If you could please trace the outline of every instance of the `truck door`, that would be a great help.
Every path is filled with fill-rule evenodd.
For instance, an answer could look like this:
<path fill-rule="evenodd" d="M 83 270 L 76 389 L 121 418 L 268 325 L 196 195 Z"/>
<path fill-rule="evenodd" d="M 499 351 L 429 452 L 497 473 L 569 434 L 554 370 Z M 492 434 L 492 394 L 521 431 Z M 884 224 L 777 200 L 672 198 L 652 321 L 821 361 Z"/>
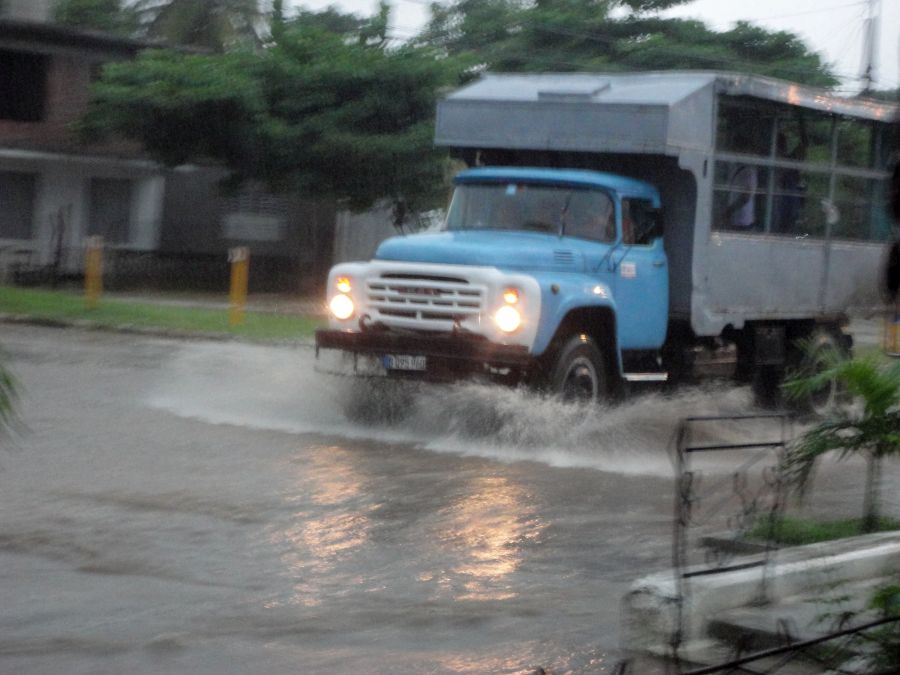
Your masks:
<path fill-rule="evenodd" d="M 618 341 L 621 349 L 659 349 L 665 340 L 667 331 L 669 292 L 668 263 L 663 245 L 662 226 L 659 210 L 648 200 L 623 198 L 620 205 L 619 222 L 620 246 L 611 256 L 612 284 L 617 310 Z"/>

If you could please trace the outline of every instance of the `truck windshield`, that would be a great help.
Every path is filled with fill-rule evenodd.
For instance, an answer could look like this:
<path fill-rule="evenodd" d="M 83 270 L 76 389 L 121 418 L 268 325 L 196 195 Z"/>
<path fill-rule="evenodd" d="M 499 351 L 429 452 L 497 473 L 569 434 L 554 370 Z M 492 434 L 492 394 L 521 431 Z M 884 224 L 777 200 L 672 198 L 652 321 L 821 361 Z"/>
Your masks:
<path fill-rule="evenodd" d="M 613 202 L 606 193 L 596 189 L 556 185 L 521 183 L 493 183 L 489 184 L 465 184 L 457 186 L 448 214 L 446 230 L 486 229 L 503 230 L 536 231 L 608 242 L 615 240 L 615 223 Z"/>

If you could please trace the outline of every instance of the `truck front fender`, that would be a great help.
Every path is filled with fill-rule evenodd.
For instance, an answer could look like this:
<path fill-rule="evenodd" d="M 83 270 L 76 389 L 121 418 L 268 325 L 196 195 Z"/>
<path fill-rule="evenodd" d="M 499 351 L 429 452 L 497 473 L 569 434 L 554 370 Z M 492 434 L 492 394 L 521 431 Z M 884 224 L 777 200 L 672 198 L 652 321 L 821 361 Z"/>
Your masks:
<path fill-rule="evenodd" d="M 596 279 L 578 277 L 569 280 L 551 279 L 538 279 L 542 292 L 542 317 L 533 348 L 533 355 L 541 356 L 550 348 L 560 329 L 574 313 L 596 313 L 605 317 L 605 321 L 612 323 L 610 334 L 606 336 L 594 336 L 609 345 L 618 363 L 619 359 L 615 327 L 616 306 L 611 289 L 603 283 L 598 283 Z"/>

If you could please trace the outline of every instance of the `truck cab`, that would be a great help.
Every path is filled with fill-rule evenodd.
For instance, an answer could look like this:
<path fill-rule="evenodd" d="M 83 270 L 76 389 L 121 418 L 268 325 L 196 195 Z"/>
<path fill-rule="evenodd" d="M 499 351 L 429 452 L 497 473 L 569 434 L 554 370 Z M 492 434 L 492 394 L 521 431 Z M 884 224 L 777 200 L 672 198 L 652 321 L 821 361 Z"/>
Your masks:
<path fill-rule="evenodd" d="M 566 397 L 597 398 L 611 393 L 625 373 L 623 353 L 657 353 L 665 342 L 668 316 L 668 279 L 658 192 L 650 183 L 597 171 L 512 167 L 475 168 L 458 174 L 446 221 L 440 232 L 394 237 L 382 243 L 371 262 L 341 264 L 332 269 L 328 279 L 329 329 L 317 332 L 317 347 L 349 353 L 353 372 L 444 380 L 479 375 L 511 382 L 527 382 L 549 387 Z"/>

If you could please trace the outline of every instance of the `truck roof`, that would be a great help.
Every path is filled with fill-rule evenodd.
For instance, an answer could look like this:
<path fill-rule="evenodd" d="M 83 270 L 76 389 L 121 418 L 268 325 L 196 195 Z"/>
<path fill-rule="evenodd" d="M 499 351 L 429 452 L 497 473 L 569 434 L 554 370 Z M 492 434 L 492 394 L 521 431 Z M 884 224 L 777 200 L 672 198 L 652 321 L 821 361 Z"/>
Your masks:
<path fill-rule="evenodd" d="M 659 194 L 656 188 L 647 182 L 615 174 L 590 170 L 554 169 L 531 167 L 485 167 L 463 171 L 454 178 L 454 183 L 524 181 L 529 182 L 578 185 L 588 187 L 600 187 L 613 190 L 621 194 L 648 199 L 659 205 Z"/>
<path fill-rule="evenodd" d="M 439 146 L 593 152 L 615 152 L 677 155 L 685 149 L 709 153 L 715 142 L 715 96 L 740 96 L 888 123 L 899 118 L 897 104 L 865 98 L 841 98 L 826 90 L 766 77 L 715 71 L 668 71 L 664 72 L 506 74 L 488 74 L 442 99 L 438 105 L 435 140 Z"/>

